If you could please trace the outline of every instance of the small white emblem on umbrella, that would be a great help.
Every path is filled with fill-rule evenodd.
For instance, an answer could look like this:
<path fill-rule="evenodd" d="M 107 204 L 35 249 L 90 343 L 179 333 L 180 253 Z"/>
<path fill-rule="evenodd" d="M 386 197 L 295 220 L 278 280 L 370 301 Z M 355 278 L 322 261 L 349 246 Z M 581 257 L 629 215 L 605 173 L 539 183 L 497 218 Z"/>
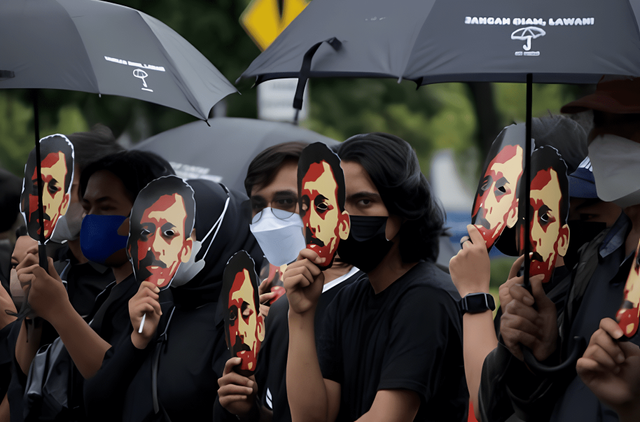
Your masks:
<path fill-rule="evenodd" d="M 531 39 L 546 35 L 546 32 L 542 29 L 538 27 L 529 26 L 531 27 L 520 28 L 515 31 L 511 35 L 511 39 L 516 40 L 526 40 L 527 44 L 523 46 L 524 51 L 529 51 L 531 48 Z"/>
<path fill-rule="evenodd" d="M 154 91 L 150 89 L 149 89 L 147 84 L 145 80 L 148 76 L 147 72 L 141 69 L 137 68 L 133 70 L 133 76 L 142 80 L 143 84 L 143 88 L 140 89 L 147 91 L 152 92 Z"/>

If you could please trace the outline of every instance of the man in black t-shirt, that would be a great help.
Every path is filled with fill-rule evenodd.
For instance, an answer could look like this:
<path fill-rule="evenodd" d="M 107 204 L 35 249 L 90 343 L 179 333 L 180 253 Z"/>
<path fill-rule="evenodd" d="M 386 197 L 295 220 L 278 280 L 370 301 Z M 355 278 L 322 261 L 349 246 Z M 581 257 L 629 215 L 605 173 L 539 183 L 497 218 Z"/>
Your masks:
<path fill-rule="evenodd" d="M 459 297 L 449 277 L 435 266 L 444 215 L 432 196 L 428 183 L 421 173 L 416 155 L 408 143 L 392 135 L 376 133 L 354 136 L 341 145 L 339 152 L 346 181 L 346 207 L 351 219 L 351 234 L 337 247 L 341 259 L 363 270 L 367 276 L 342 289 L 326 311 L 322 336 L 316 353 L 314 320 L 325 277 L 319 268 L 325 261 L 314 252 L 305 248 L 283 274 L 289 302 L 289 350 L 287 368 L 287 393 L 293 421 L 351 421 L 361 418 L 384 421 L 466 420 L 468 403 L 462 360 L 461 322 L 456 303 Z"/>

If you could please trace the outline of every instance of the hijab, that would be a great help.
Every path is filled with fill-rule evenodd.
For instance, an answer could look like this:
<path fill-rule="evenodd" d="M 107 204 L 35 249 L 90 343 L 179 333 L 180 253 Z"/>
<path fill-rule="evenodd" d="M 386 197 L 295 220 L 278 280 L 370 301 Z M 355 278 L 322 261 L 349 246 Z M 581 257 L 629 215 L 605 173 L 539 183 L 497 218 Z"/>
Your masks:
<path fill-rule="evenodd" d="M 187 180 L 194 190 L 196 203 L 196 217 L 195 222 L 196 240 L 201 242 L 201 247 L 195 258 L 196 262 L 204 258 L 205 264 L 203 269 L 184 285 L 173 288 L 174 303 L 178 306 L 197 307 L 210 302 L 217 302 L 222 286 L 223 272 L 228 260 L 237 252 L 241 250 L 246 250 L 256 263 L 256 267 L 260 268 L 263 256 L 257 242 L 249 230 L 251 216 L 245 206 L 247 198 L 244 194 L 229 189 L 223 185 L 209 180 L 199 179 Z"/>

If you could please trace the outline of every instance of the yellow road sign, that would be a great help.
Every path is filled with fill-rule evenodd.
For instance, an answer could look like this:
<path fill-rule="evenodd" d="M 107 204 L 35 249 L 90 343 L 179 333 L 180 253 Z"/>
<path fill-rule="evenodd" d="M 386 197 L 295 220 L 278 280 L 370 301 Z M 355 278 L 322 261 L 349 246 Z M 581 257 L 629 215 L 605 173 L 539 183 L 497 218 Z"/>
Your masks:
<path fill-rule="evenodd" d="M 307 6 L 308 2 L 304 0 L 280 0 L 280 5 L 278 0 L 253 0 L 240 17 L 240 22 L 245 30 L 261 50 L 265 50 L 297 15 Z"/>

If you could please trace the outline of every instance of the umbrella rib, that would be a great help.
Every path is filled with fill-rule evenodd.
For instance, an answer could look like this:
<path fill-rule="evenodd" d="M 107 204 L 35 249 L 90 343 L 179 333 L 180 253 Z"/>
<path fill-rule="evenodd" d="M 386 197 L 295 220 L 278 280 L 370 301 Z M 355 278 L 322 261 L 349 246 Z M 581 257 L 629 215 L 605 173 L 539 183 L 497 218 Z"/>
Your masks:
<path fill-rule="evenodd" d="M 207 120 L 210 112 L 215 103 L 210 105 L 206 104 L 206 116 L 201 113 L 202 106 L 196 97 L 192 93 L 189 82 L 179 73 L 172 73 L 185 96 L 187 100 L 194 110 L 197 115 L 203 120 Z M 139 11 L 138 14 L 152 32 L 153 32 L 162 52 L 167 60 L 172 64 L 172 67 L 178 69 L 179 67 L 172 55 L 168 53 L 167 49 L 161 39 L 169 33 L 182 39 L 178 33 L 171 29 L 165 33 L 161 34 L 154 30 L 156 22 L 161 22 L 154 18 Z M 212 68 L 219 73 L 222 80 L 228 84 L 229 88 L 229 92 L 222 96 L 221 99 L 235 92 L 238 92 L 236 88 L 228 82 L 220 72 L 209 62 Z M 182 48 L 189 47 L 196 50 L 190 43 L 183 39 L 185 44 Z"/>

